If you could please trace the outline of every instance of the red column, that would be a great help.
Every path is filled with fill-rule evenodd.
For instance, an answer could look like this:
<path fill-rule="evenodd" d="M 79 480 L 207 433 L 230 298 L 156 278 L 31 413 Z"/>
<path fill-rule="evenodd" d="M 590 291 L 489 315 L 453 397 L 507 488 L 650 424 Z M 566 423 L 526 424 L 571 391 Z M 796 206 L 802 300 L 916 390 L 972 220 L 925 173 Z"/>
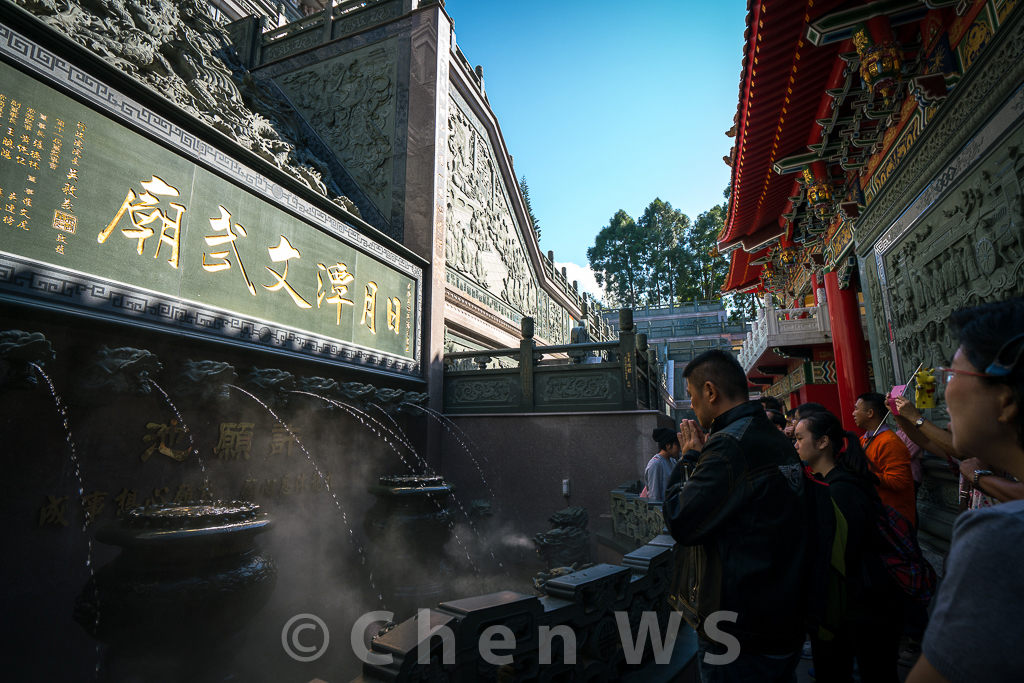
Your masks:
<path fill-rule="evenodd" d="M 861 325 L 859 305 L 855 291 L 851 288 L 840 290 L 836 271 L 824 274 L 826 294 L 837 372 L 839 399 L 842 413 L 840 417 L 846 429 L 861 434 L 860 430 L 856 429 L 852 414 L 858 396 L 872 390 L 868 382 L 867 361 L 865 350 L 866 344 Z"/>

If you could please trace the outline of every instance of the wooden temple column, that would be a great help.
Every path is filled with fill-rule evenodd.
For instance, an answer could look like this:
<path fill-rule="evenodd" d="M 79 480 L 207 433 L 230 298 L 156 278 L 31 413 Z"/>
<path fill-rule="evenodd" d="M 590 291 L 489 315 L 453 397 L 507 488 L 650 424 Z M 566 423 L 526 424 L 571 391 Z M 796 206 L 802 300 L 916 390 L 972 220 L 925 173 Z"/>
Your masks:
<path fill-rule="evenodd" d="M 852 416 L 857 397 L 872 390 L 868 381 L 866 346 L 860 318 L 860 308 L 855 291 L 851 288 L 840 289 L 836 270 L 824 274 L 825 286 L 837 373 L 837 380 L 842 421 L 845 429 L 859 433 Z"/>

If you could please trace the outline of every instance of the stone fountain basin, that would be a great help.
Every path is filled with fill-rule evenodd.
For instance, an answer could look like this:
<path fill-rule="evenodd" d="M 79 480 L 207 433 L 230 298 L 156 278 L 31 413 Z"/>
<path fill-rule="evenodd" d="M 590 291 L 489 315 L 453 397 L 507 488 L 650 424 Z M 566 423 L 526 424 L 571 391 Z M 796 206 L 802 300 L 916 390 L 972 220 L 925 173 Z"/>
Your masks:
<path fill-rule="evenodd" d="M 153 549 L 169 545 L 236 545 L 240 543 L 250 544 L 253 536 L 271 530 L 275 525 L 275 520 L 260 511 L 256 505 L 231 507 L 214 505 L 152 506 L 130 510 L 124 520 L 106 525 L 97 532 L 97 540 L 105 544 L 116 545 L 126 548 Z"/>
<path fill-rule="evenodd" d="M 242 502 L 214 503 L 207 505 L 160 505 L 130 510 L 120 522 L 103 527 L 97 534 L 98 541 L 122 547 L 121 553 L 90 580 L 80 595 L 74 616 L 92 636 L 113 645 L 126 645 L 136 650 L 165 650 L 169 648 L 209 648 L 238 632 L 265 605 L 276 583 L 277 571 L 273 560 L 255 544 L 255 536 L 272 528 L 275 521 L 259 511 L 258 505 Z"/>
<path fill-rule="evenodd" d="M 371 485 L 367 488 L 368 492 L 378 497 L 425 497 L 433 495 L 439 495 L 446 496 L 455 491 L 455 485 L 447 482 L 440 476 L 427 476 L 407 475 L 405 476 L 395 476 L 381 477 L 378 484 Z"/>

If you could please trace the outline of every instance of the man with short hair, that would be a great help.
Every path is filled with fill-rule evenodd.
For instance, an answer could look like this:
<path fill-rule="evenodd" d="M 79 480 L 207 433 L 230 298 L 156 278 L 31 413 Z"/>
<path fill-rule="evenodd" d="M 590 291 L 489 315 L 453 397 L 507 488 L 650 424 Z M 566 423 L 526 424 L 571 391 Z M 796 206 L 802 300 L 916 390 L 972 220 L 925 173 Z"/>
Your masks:
<path fill-rule="evenodd" d="M 783 683 L 794 681 L 805 633 L 806 600 L 804 584 L 809 529 L 802 468 L 791 442 L 772 424 L 760 403 L 748 401 L 748 384 L 741 366 L 730 353 L 711 349 L 688 363 L 683 373 L 697 421 L 683 420 L 679 437 L 684 459 L 697 464 L 687 482 L 682 482 L 680 466 L 672 474 L 663 510 L 669 530 L 686 552 L 681 561 L 689 566 L 677 573 L 684 585 L 676 585 L 674 605 L 698 632 L 698 665 L 702 681 L 761 681 Z M 718 630 L 732 635 L 740 642 L 739 657 L 730 663 L 716 665 L 705 661 L 705 654 L 724 654 L 727 648 L 704 629 L 709 620 Z"/>
<path fill-rule="evenodd" d="M 871 392 L 861 395 L 857 400 L 853 414 L 856 425 L 867 433 L 860 440 L 865 453 L 880 481 L 877 490 L 882 502 L 896 509 L 913 525 L 916 521 L 916 499 L 911 464 L 911 455 L 903 441 L 883 421 L 888 412 L 885 406 L 885 395 Z"/>
<path fill-rule="evenodd" d="M 799 421 L 817 412 L 827 412 L 827 409 L 819 403 L 805 403 L 800 405 L 791 412 L 791 419 L 785 429 L 785 433 L 791 440 L 795 440 L 795 429 Z"/>
<path fill-rule="evenodd" d="M 781 411 L 774 410 L 766 410 L 766 413 L 772 422 L 780 431 L 785 432 L 788 425 L 788 421 Z"/>
<path fill-rule="evenodd" d="M 822 412 L 828 412 L 828 409 L 823 406 L 821 403 L 809 402 L 798 405 L 796 409 L 796 417 L 797 421 L 801 420 L 815 413 Z"/>

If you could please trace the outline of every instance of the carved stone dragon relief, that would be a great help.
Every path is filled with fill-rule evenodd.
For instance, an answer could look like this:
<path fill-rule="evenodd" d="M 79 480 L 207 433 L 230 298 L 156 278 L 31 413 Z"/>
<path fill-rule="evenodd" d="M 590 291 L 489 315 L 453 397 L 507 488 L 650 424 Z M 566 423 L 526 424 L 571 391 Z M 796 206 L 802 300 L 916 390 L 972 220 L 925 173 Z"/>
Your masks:
<path fill-rule="evenodd" d="M 325 62 L 316 64 L 284 76 L 279 83 L 284 92 L 332 149 L 346 169 L 386 217 L 391 217 L 391 191 L 395 130 L 395 107 L 397 72 L 397 45 L 393 40 L 385 44 L 370 46 Z"/>
<path fill-rule="evenodd" d="M 1022 196 L 1024 175 L 1024 129 L 1017 132 L 972 173 L 896 245 L 881 257 L 889 282 L 885 294 L 888 298 L 897 349 L 904 378 L 922 362 L 927 366 L 948 365 L 958 342 L 947 324 L 949 313 L 955 309 L 1024 294 L 1024 209 Z M 887 353 L 887 322 L 882 314 L 882 293 L 876 273 L 871 273 L 868 284 L 882 354 Z"/>
<path fill-rule="evenodd" d="M 352 213 L 359 214 L 354 204 L 339 191 L 325 162 L 309 152 L 295 111 L 285 99 L 257 84 L 239 60 L 225 30 L 210 17 L 206 2 L 195 0 L 13 0 L 49 26 L 92 51 L 176 105 Z"/>
<path fill-rule="evenodd" d="M 489 292 L 522 314 L 534 317 L 538 336 L 553 343 L 566 343 L 569 331 L 569 318 L 563 309 L 552 301 L 546 292 L 538 286 L 518 224 L 511 210 L 502 177 L 494 162 L 494 153 L 483 128 L 468 109 L 453 97 L 449 106 L 448 176 L 445 248 L 447 266 Z"/>

